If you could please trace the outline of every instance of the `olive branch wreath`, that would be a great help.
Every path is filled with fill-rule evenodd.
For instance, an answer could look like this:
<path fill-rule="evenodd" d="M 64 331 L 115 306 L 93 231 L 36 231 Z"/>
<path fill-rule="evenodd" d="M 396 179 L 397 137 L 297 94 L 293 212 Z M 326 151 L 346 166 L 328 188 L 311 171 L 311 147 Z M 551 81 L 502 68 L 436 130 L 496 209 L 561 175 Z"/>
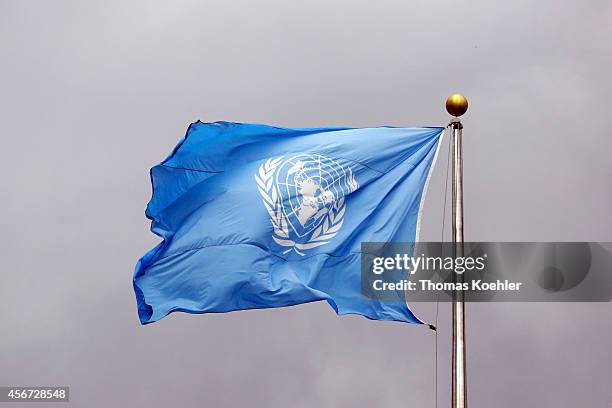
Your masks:
<path fill-rule="evenodd" d="M 302 251 L 311 249 L 326 244 L 337 234 L 343 223 L 346 205 L 344 197 L 339 198 L 332 206 L 326 215 L 322 224 L 316 228 L 306 243 L 298 243 L 290 238 L 288 223 L 281 204 L 281 199 L 274 182 L 274 175 L 282 162 L 283 156 L 269 159 L 259 167 L 259 171 L 254 176 L 265 207 L 270 217 L 270 220 L 273 227 L 273 233 L 272 237 L 275 242 L 281 246 L 289 248 L 282 253 L 286 254 L 293 251 L 302 256 L 306 255 Z M 350 181 L 357 187 L 351 172 Z"/>

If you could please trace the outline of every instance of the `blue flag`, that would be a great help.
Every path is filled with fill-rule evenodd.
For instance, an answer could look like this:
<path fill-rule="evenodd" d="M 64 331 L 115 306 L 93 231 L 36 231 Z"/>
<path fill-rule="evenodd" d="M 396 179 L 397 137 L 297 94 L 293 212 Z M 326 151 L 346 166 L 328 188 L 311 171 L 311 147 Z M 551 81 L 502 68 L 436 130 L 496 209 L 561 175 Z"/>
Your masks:
<path fill-rule="evenodd" d="M 423 323 L 408 309 L 402 291 L 395 302 L 368 301 L 361 295 L 360 242 L 414 242 L 418 240 L 418 228 L 424 192 L 440 143 L 443 128 L 288 128 L 224 122 L 208 123 L 196 122 L 166 160 L 151 169 L 153 193 L 145 214 L 152 222 L 152 231 L 164 240 L 138 260 L 133 281 L 141 324 L 153 323 L 172 312 L 209 313 L 259 308 L 282 307 L 325 299 L 338 314 L 358 314 L 371 319 Z"/>

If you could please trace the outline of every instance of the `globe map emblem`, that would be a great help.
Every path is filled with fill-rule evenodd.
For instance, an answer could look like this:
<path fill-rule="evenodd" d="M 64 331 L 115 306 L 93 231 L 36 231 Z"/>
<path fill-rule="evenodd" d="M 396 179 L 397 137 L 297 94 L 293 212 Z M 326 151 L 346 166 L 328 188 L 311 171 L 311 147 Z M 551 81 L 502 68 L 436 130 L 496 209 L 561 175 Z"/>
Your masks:
<path fill-rule="evenodd" d="M 336 235 L 343 223 L 346 204 L 344 197 L 359 188 L 350 167 L 341 165 L 337 160 L 315 153 L 304 153 L 285 159 L 281 157 L 269 159 L 261 165 L 255 179 L 274 230 L 272 237 L 277 244 L 289 248 L 282 253 L 287 253 L 293 250 L 300 255 L 304 255 L 304 251 L 326 244 Z"/>
<path fill-rule="evenodd" d="M 318 154 L 302 154 L 284 161 L 276 175 L 276 182 L 285 214 L 288 222 L 295 233 L 300 238 L 310 233 L 324 221 L 334 203 L 352 190 L 348 182 L 347 173 L 341 165 L 334 160 Z"/>

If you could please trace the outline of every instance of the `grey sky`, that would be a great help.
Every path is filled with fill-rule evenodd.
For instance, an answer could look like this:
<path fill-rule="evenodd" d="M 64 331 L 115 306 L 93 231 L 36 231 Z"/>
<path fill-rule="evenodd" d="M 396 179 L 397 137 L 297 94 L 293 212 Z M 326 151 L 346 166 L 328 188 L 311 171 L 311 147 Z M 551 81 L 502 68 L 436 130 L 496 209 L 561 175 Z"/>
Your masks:
<path fill-rule="evenodd" d="M 174 315 L 148 327 L 139 326 L 131 284 L 135 260 L 156 243 L 142 212 L 150 194 L 147 169 L 165 157 L 193 120 L 223 120 L 297 126 L 445 125 L 444 98 L 454 90 L 467 94 L 471 107 L 464 120 L 466 235 L 467 240 L 612 240 L 610 134 L 612 3 L 605 1 L 318 1 L 0 1 L 0 123 L 3 156 L 0 162 L 0 241 L 3 281 L 0 287 L 0 385 L 70 385 L 73 406 L 226 407 L 434 407 L 434 333 L 421 327 L 336 316 L 326 303 L 212 316 Z M 609 304 L 468 304 L 468 338 L 469 400 L 472 407 L 609 407 L 612 403 L 612 328 Z M 428 198 L 423 239 L 437 240 L 440 235 L 446 154 L 441 155 Z M 440 305 L 439 404 L 449 406 L 449 309 Z M 435 305 L 416 305 L 423 318 L 433 319 Z"/>

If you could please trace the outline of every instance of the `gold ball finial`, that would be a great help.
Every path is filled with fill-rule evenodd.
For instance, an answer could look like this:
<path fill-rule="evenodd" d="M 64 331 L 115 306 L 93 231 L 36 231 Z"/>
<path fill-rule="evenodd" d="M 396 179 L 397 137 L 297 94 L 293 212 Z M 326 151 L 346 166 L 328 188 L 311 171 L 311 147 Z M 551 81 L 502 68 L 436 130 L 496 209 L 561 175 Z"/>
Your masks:
<path fill-rule="evenodd" d="M 467 111 L 468 107 L 468 102 L 466 98 L 462 95 L 458 93 L 454 93 L 447 98 L 446 103 L 446 109 L 449 114 L 453 116 L 458 117 L 462 115 Z"/>

